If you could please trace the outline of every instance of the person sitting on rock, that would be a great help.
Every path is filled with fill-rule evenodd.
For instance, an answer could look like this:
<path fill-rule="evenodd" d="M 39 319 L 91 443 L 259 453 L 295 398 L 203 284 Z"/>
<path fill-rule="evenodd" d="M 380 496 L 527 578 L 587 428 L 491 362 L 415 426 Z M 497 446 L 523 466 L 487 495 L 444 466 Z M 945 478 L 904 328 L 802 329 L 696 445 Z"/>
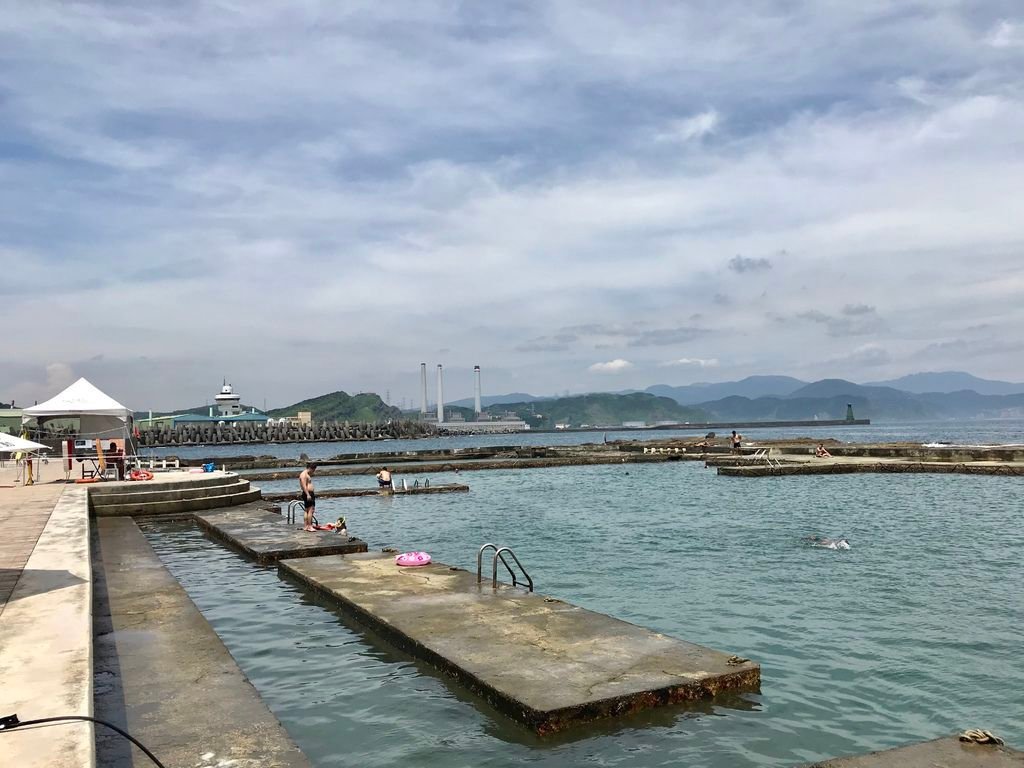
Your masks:
<path fill-rule="evenodd" d="M 392 475 L 387 467 L 383 467 L 376 476 L 378 482 L 379 488 L 393 490 L 393 484 Z"/>
<path fill-rule="evenodd" d="M 814 452 L 815 457 L 820 458 L 831 458 L 831 455 L 824 446 L 823 443 L 819 443 Z"/>

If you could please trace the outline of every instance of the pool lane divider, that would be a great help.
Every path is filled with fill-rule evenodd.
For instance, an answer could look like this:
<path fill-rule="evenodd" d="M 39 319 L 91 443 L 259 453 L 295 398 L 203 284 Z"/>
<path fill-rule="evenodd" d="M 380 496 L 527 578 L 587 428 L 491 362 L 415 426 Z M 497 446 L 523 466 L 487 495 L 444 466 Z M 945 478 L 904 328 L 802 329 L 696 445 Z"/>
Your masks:
<path fill-rule="evenodd" d="M 544 736 L 581 723 L 661 706 L 711 698 L 723 692 L 759 691 L 760 664 L 668 636 L 546 596 L 505 585 L 478 584 L 475 574 L 440 563 L 414 568 L 397 567 L 393 555 L 368 553 L 279 560 L 279 569 L 319 593 L 396 646 L 450 675 L 504 714 Z"/>
<path fill-rule="evenodd" d="M 283 558 L 301 558 L 328 555 L 367 552 L 367 542 L 357 538 L 341 535 L 332 531 L 305 532 L 300 525 L 288 524 L 281 515 L 254 505 L 194 513 L 194 518 L 197 524 L 215 538 L 242 552 L 262 565 L 272 564 Z"/>

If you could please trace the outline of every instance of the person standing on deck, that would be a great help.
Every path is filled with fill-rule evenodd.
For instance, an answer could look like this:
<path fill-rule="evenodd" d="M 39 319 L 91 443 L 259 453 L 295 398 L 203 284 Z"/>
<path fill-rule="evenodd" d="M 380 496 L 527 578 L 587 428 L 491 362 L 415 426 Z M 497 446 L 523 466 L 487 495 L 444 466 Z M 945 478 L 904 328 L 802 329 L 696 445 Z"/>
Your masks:
<path fill-rule="evenodd" d="M 313 484 L 313 476 L 317 468 L 317 464 L 314 461 L 306 464 L 305 470 L 300 473 L 299 478 L 300 489 L 304 505 L 304 525 L 303 530 L 312 532 L 315 531 L 313 524 L 315 512 L 315 492 Z"/>
<path fill-rule="evenodd" d="M 737 433 L 736 430 L 732 430 L 731 437 L 732 451 L 738 453 L 741 447 L 741 443 L 743 436 Z"/>

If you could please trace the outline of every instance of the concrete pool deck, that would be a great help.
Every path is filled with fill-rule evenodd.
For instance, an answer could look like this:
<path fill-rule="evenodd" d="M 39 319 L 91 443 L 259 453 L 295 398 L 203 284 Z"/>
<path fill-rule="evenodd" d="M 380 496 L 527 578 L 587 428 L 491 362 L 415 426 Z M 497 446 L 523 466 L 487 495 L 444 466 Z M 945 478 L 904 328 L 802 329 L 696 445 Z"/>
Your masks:
<path fill-rule="evenodd" d="M 1005 746 L 983 745 L 959 742 L 957 735 L 921 743 L 852 757 L 838 758 L 810 764 L 805 768 L 1024 768 L 1024 753 Z"/>
<path fill-rule="evenodd" d="M 392 556 L 375 553 L 280 561 L 279 569 L 322 593 L 401 648 L 425 660 L 460 681 L 506 715 L 545 735 L 576 724 L 664 705 L 709 698 L 724 691 L 757 691 L 760 683 L 760 667 L 756 663 L 667 636 L 545 596 L 502 585 L 478 584 L 475 574 L 439 563 L 417 568 L 398 568 Z"/>
<path fill-rule="evenodd" d="M 214 537 L 241 551 L 261 564 L 270 564 L 284 558 L 297 558 L 366 552 L 368 544 L 360 539 L 326 531 L 312 533 L 303 531 L 301 525 L 289 524 L 281 515 L 257 506 L 249 505 L 229 509 L 194 513 L 194 519 L 198 525 Z"/>
<path fill-rule="evenodd" d="M 90 565 L 88 501 L 86 489 L 61 482 L 43 482 L 29 487 L 0 487 L 0 521 L 4 526 L 4 536 L 0 545 L 0 565 L 5 593 L 0 616 L 0 717 L 16 713 L 21 721 L 64 716 L 93 716 L 91 617 L 92 586 Z M 47 726 L 17 728 L 0 735 L 0 748 L 5 764 L 22 768 L 91 768 L 95 765 L 94 728 L 90 722 L 70 722 Z M 6 469 L 0 479 L 7 480 Z"/>

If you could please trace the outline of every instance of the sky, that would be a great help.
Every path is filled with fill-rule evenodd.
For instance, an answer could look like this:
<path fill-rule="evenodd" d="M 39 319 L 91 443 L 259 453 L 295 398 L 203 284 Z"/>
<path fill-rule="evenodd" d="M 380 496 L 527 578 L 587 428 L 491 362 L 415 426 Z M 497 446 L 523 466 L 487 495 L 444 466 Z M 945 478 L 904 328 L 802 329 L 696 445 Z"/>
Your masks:
<path fill-rule="evenodd" d="M 0 16 L 0 399 L 31 405 L 83 375 L 132 408 L 172 409 L 209 402 L 226 376 L 248 404 L 275 407 L 334 390 L 379 392 L 394 404 L 418 405 L 420 367 L 444 363 L 446 400 L 472 395 L 472 365 L 482 366 L 485 394 L 608 391 L 768 374 L 875 381 L 922 370 L 964 370 L 989 378 L 1024 381 L 1024 11 L 1018 0 L 799 0 L 659 2 L 314 2 L 310 0 L 44 3 L 14 0 Z"/>

